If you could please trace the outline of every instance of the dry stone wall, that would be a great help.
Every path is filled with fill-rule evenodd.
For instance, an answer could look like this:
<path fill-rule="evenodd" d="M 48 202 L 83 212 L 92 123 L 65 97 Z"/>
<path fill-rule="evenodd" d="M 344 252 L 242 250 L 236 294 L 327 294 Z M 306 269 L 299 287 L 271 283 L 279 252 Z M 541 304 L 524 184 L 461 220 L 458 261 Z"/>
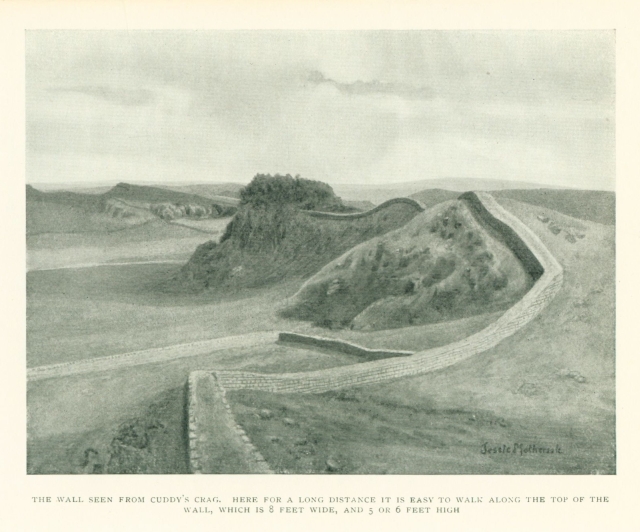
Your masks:
<path fill-rule="evenodd" d="M 334 213 L 315 211 L 299 211 L 309 216 L 317 218 L 343 220 L 350 220 L 367 217 L 395 204 L 405 204 L 410 206 L 421 212 L 425 211 L 426 207 L 423 203 L 411 198 L 395 198 L 384 202 L 377 206 L 367 211 L 354 213 Z"/>
<path fill-rule="evenodd" d="M 542 269 L 538 280 L 524 297 L 502 315 L 498 320 L 479 332 L 458 342 L 416 353 L 411 356 L 401 356 L 346 366 L 302 373 L 276 374 L 263 374 L 232 370 L 216 372 L 220 385 L 227 390 L 246 388 L 281 393 L 320 393 L 346 387 L 377 383 L 397 378 L 417 375 L 444 368 L 491 348 L 535 318 L 555 296 L 562 285 L 563 273 L 562 268 L 541 241 L 523 222 L 500 206 L 490 194 L 477 192 L 462 196 L 468 201 L 470 196 L 487 210 L 483 215 L 485 221 L 488 214 L 495 219 L 494 225 L 496 230 L 507 228 L 505 241 L 520 248 L 526 246 L 533 258 L 525 266 L 533 268 L 532 274 Z M 328 346 L 335 340 L 325 340 L 321 345 Z M 341 348 L 351 349 L 351 343 L 347 348 L 346 343 L 339 344 Z"/>
<path fill-rule="evenodd" d="M 218 383 L 214 373 L 203 371 L 191 372 L 188 381 L 188 420 L 189 462 L 192 473 L 261 473 L 273 473 L 268 465 L 242 428 L 235 420 L 225 397 L 225 391 Z"/>
<path fill-rule="evenodd" d="M 380 383 L 394 379 L 418 375 L 445 368 L 492 348 L 534 319 L 558 293 L 563 283 L 563 269 L 541 241 L 521 220 L 501 207 L 490 194 L 477 192 L 464 194 L 462 198 L 473 205 L 472 209 L 484 223 L 489 223 L 494 230 L 502 235 L 503 241 L 513 249 L 533 277 L 537 281 L 522 299 L 505 312 L 498 320 L 479 332 L 462 340 L 443 346 L 415 353 L 410 356 L 401 356 L 357 364 L 303 373 L 275 374 L 264 374 L 233 370 L 215 371 L 215 377 L 223 390 L 251 389 L 277 393 L 321 393 L 342 388 Z M 288 333 L 283 333 L 285 338 L 293 339 L 322 347 L 336 346 L 340 349 L 353 349 L 353 344 Z M 362 352 L 367 349 L 357 346 Z"/>

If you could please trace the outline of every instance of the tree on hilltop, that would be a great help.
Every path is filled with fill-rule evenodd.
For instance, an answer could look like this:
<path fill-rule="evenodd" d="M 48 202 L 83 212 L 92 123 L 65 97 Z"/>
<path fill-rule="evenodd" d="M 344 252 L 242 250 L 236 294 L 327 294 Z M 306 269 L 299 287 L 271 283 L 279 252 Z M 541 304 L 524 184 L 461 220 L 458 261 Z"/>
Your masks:
<path fill-rule="evenodd" d="M 291 205 L 301 209 L 310 210 L 324 209 L 329 210 L 340 210 L 342 203 L 328 184 L 317 181 L 301 178 L 298 174 L 293 178 L 290 174 L 284 175 L 257 174 L 249 184 L 240 193 L 241 203 L 253 206 L 276 205 Z"/>

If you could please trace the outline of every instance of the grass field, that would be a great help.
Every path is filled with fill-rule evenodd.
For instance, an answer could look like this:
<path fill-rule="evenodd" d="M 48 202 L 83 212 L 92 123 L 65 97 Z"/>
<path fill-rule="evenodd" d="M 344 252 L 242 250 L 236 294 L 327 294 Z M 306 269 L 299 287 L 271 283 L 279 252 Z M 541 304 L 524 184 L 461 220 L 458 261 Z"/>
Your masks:
<path fill-rule="evenodd" d="M 352 363 L 354 358 L 343 355 L 325 354 L 273 344 L 249 349 L 232 349 L 174 361 L 98 373 L 31 382 L 28 386 L 28 472 L 42 474 L 93 473 L 93 464 L 88 471 L 85 454 L 88 448 L 97 451 L 98 456 L 92 454 L 93 462 L 101 465 L 95 472 L 110 473 L 136 472 L 153 473 L 185 473 L 184 418 L 184 386 L 190 371 L 215 368 L 233 368 L 240 367 L 251 370 L 280 372 L 287 368 L 293 371 L 305 371 Z M 108 463 L 113 443 L 122 431 L 133 424 L 141 435 L 146 433 L 150 443 L 130 458 L 123 470 L 115 462 L 110 469 Z M 125 467 L 139 469 L 131 471 Z"/>
<path fill-rule="evenodd" d="M 441 322 L 507 309 L 531 287 L 531 280 L 521 263 L 508 247 L 491 236 L 474 217 L 462 200 L 445 202 L 416 216 L 400 228 L 360 244 L 325 266 L 305 283 L 283 314 L 294 319 L 306 320 L 327 328 L 341 328 L 371 331 Z"/>
<path fill-rule="evenodd" d="M 301 473 L 325 473 L 327 458 L 338 464 L 342 473 L 473 473 L 582 474 L 615 472 L 614 297 L 614 228 L 553 213 L 552 219 L 562 230 L 557 235 L 539 217 L 550 210 L 505 199 L 500 202 L 522 219 L 536 232 L 566 270 L 563 289 L 542 315 L 522 330 L 490 350 L 450 368 L 427 375 L 317 396 L 279 395 L 247 391 L 230 393 L 230 398 L 240 422 L 269 463 L 280 470 Z M 555 448 L 557 444 L 563 452 L 519 457 L 481 453 L 485 443 L 492 447 L 517 443 Z M 267 408 L 278 414 L 268 424 L 254 415 L 257 408 Z M 572 242 L 565 236 L 578 228 L 585 233 L 582 239 Z M 294 424 L 281 423 L 284 417 L 296 420 Z"/>
<path fill-rule="evenodd" d="M 292 347 L 287 345 L 270 344 L 249 349 L 232 349 L 175 361 L 97 373 L 32 382 L 28 386 L 28 471 L 32 473 L 115 473 L 120 472 L 179 473 L 184 471 L 183 433 L 174 430 L 183 420 L 183 387 L 190 372 L 199 369 L 243 368 L 263 372 L 307 371 L 359 362 L 355 357 Z M 148 264 L 29 272 L 28 277 L 28 365 L 32 366 L 97 357 L 260 330 L 296 330 L 314 332 L 306 323 L 297 328 L 276 316 L 280 305 L 299 288 L 300 280 L 234 296 L 208 293 L 197 296 L 168 294 L 157 290 L 158 283 L 175 272 L 177 265 Z M 369 341 L 394 344 L 400 336 L 408 343 L 419 344 L 419 333 L 437 345 L 462 337 L 493 317 L 487 316 L 427 328 L 386 336 L 383 331 Z M 123 457 L 119 455 L 109 464 L 111 453 L 121 449 L 118 438 L 131 432 L 132 425 L 145 445 Z"/>
<path fill-rule="evenodd" d="M 327 460 L 337 463 L 339 473 L 611 473 L 615 471 L 614 406 L 614 227 L 566 216 L 549 209 L 501 197 L 500 203 L 530 226 L 566 269 L 563 290 L 539 318 L 492 350 L 443 371 L 379 385 L 314 396 L 282 395 L 243 391 L 229 394 L 238 419 L 275 471 L 324 474 Z M 442 345 L 468 336 L 495 320 L 500 313 L 489 313 L 449 322 L 373 332 L 328 330 L 278 317 L 278 312 L 304 281 L 299 277 L 265 288 L 232 292 L 173 293 L 163 290 L 164 282 L 177 273 L 180 263 L 118 265 L 74 268 L 68 266 L 91 263 L 186 259 L 197 244 L 213 236 L 162 222 L 153 226 L 141 226 L 99 236 L 72 234 L 28 236 L 29 265 L 39 256 L 39 265 L 64 268 L 27 273 L 27 365 L 32 366 L 71 361 L 263 330 L 288 330 L 342 338 L 368 346 L 415 350 Z M 184 385 L 191 370 L 237 368 L 263 372 L 307 371 L 357 362 L 350 356 L 272 344 L 244 349 L 229 349 L 167 362 L 28 383 L 28 473 L 182 473 L 187 471 L 184 425 Z M 480 453 L 484 443 L 561 445 L 561 454 L 514 457 Z M 257 419 L 256 412 L 267 407 L 275 414 L 268 420 Z"/>
<path fill-rule="evenodd" d="M 48 269 L 90 264 L 104 264 L 112 262 L 159 261 L 187 261 L 197 246 L 211 240 L 218 240 L 229 221 L 229 217 L 199 222 L 194 221 L 189 224 L 168 223 L 157 219 L 134 226 L 107 233 L 50 233 L 27 236 L 27 265 L 29 270 Z"/>

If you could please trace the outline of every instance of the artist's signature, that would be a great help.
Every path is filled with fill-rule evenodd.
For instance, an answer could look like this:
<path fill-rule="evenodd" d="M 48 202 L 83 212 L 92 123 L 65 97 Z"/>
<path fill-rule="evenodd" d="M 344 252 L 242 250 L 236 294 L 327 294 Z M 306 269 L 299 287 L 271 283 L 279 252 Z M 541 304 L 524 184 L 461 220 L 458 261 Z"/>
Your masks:
<path fill-rule="evenodd" d="M 526 455 L 535 455 L 562 454 L 564 452 L 559 444 L 547 445 L 543 445 L 530 443 L 492 444 L 485 442 L 480 449 L 481 454 L 497 454 L 523 456 Z"/>

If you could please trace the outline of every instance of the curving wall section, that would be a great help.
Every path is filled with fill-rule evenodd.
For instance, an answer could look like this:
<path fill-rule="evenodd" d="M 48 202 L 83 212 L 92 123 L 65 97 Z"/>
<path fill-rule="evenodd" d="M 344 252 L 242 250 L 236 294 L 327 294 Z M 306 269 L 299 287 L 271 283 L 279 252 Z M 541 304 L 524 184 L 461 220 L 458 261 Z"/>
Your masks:
<path fill-rule="evenodd" d="M 481 331 L 454 343 L 404 356 L 309 372 L 281 374 L 264 374 L 230 370 L 212 372 L 219 386 L 224 390 L 252 389 L 277 393 L 321 393 L 342 388 L 378 383 L 404 377 L 419 375 L 442 369 L 490 349 L 534 319 L 557 294 L 563 282 L 563 269 L 542 242 L 521 220 L 501 207 L 490 194 L 478 192 L 461 195 L 481 222 L 490 226 L 521 260 L 536 282 L 523 298 L 510 308 L 496 321 Z M 310 343 L 318 343 L 318 338 L 306 337 L 314 340 L 302 340 Z M 348 344 L 350 350 L 354 344 Z"/>
<path fill-rule="evenodd" d="M 367 211 L 354 213 L 333 213 L 317 211 L 308 211 L 302 210 L 301 212 L 311 217 L 328 219 L 345 220 L 350 220 L 367 217 L 380 211 L 392 205 L 399 204 L 405 204 L 415 208 L 417 211 L 422 212 L 426 210 L 426 206 L 421 202 L 411 198 L 406 198 L 395 198 L 388 200 L 373 208 Z"/>

